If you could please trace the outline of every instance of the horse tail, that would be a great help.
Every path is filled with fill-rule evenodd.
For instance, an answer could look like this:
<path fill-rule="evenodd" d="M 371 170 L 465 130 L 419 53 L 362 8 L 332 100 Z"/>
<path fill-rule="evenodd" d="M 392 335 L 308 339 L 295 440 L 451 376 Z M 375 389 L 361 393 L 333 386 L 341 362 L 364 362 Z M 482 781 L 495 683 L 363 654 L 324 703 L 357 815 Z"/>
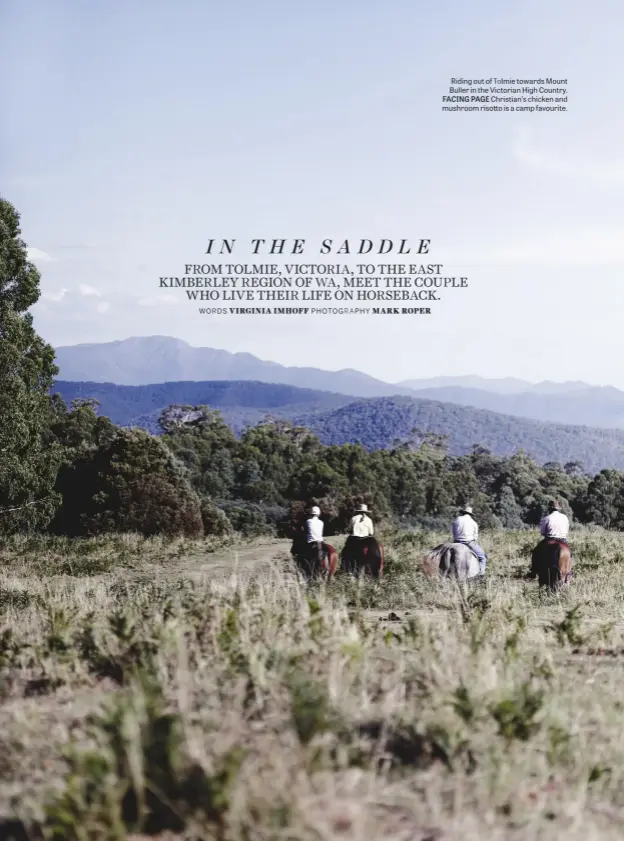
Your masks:
<path fill-rule="evenodd" d="M 331 544 L 324 543 L 323 562 L 323 572 L 331 581 L 337 570 L 339 561 L 338 554 Z"/>
<path fill-rule="evenodd" d="M 561 544 L 556 542 L 549 557 L 549 561 L 547 567 L 548 582 L 551 587 L 555 588 L 559 586 L 561 582 L 560 562 L 561 550 Z"/>
<path fill-rule="evenodd" d="M 448 547 L 447 544 L 441 544 L 433 549 L 423 557 L 423 564 L 425 575 L 429 577 L 433 577 L 440 571 L 440 567 Z M 448 571 L 445 567 L 449 564 L 445 564 L 444 572 Z"/>
<path fill-rule="evenodd" d="M 366 565 L 369 572 L 376 580 L 382 577 L 384 561 L 384 553 L 382 545 L 373 535 L 366 539 L 366 545 L 365 549 L 369 559 Z"/>
<path fill-rule="evenodd" d="M 572 569 L 572 555 L 570 547 L 567 545 L 560 545 L 559 562 L 559 570 L 563 583 L 567 583 L 571 575 Z"/>

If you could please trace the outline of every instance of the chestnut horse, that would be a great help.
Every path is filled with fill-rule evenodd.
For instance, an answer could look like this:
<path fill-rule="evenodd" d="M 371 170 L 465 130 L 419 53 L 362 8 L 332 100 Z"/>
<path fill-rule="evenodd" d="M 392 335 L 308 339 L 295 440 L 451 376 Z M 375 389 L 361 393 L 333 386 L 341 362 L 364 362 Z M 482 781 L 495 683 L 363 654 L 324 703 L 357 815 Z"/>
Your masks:
<path fill-rule="evenodd" d="M 339 565 L 338 553 L 330 544 L 323 542 L 322 562 L 319 563 L 316 547 L 309 549 L 304 533 L 296 532 L 293 539 L 291 554 L 295 560 L 301 572 L 308 578 L 314 578 L 320 576 L 328 580 L 332 580 Z"/>
<path fill-rule="evenodd" d="M 549 538 L 540 542 L 535 548 L 532 554 L 531 576 L 538 578 L 539 586 L 547 586 L 553 589 L 557 589 L 570 581 L 572 573 L 572 556 L 570 548 L 566 542 L 553 538 Z"/>

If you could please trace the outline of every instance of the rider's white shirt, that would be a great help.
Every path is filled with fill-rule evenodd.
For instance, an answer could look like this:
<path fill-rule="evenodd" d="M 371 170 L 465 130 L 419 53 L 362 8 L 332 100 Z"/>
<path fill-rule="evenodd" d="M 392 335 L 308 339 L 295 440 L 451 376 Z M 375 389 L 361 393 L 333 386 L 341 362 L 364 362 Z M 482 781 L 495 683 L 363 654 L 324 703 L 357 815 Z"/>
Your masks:
<path fill-rule="evenodd" d="M 569 521 L 567 516 L 561 512 L 554 511 L 541 520 L 540 527 L 540 534 L 544 537 L 567 540 L 569 529 Z"/>
<path fill-rule="evenodd" d="M 368 537 L 374 535 L 374 526 L 372 521 L 367 515 L 357 514 L 351 520 L 349 528 L 349 532 L 356 537 Z"/>
<path fill-rule="evenodd" d="M 465 514 L 457 517 L 452 524 L 453 541 L 476 541 L 478 537 L 478 526 L 474 519 L 469 514 Z"/>
<path fill-rule="evenodd" d="M 306 538 L 308 543 L 313 542 L 321 542 L 323 539 L 323 521 L 316 516 L 309 518 L 306 522 Z"/>

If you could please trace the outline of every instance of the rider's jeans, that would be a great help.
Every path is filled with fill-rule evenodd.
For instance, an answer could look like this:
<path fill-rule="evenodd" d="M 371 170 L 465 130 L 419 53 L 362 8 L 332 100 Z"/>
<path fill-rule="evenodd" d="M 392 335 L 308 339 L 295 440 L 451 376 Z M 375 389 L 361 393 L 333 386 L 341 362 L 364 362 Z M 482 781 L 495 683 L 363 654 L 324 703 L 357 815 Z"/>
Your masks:
<path fill-rule="evenodd" d="M 487 560 L 487 556 L 482 547 L 474 541 L 463 541 L 456 541 L 467 545 L 474 552 L 477 557 L 479 561 L 479 570 L 480 574 L 484 574 L 486 568 Z"/>

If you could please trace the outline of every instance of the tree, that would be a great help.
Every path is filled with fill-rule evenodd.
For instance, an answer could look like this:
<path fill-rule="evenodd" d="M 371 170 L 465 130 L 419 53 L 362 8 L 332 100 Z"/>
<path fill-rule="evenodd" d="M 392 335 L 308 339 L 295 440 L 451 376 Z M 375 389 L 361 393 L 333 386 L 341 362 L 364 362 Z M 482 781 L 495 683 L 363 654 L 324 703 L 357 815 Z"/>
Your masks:
<path fill-rule="evenodd" d="M 211 410 L 204 406 L 189 406 L 171 405 L 160 414 L 159 425 L 164 432 L 162 440 L 177 457 L 189 469 L 191 484 L 201 496 L 218 500 L 230 498 L 235 484 L 235 471 L 232 458 L 237 442 L 231 430 L 224 422 L 219 412 Z"/>
<path fill-rule="evenodd" d="M 624 506 L 624 476 L 616 470 L 605 469 L 592 479 L 588 486 L 583 503 L 584 519 L 609 529 L 620 529 L 624 524 L 623 510 Z"/>
<path fill-rule="evenodd" d="M 51 527 L 55 532 L 72 536 L 85 536 L 111 532 L 137 532 L 145 536 L 158 534 L 195 536 L 205 533 L 200 501 L 190 484 L 187 470 L 175 457 L 162 440 L 142 430 L 117 428 L 106 418 L 97 418 L 94 430 L 95 444 L 86 442 L 73 451 L 73 456 L 59 471 L 58 488 L 62 495 L 62 505 Z M 84 411 L 84 406 L 74 411 Z"/>
<path fill-rule="evenodd" d="M 522 517 L 522 508 L 517 502 L 512 488 L 508 485 L 504 485 L 501 489 L 496 507 L 496 513 L 503 527 L 511 529 L 522 529 L 524 525 Z"/>
<path fill-rule="evenodd" d="M 49 391 L 59 370 L 54 363 L 54 349 L 35 333 L 32 316 L 28 311 L 39 299 L 40 273 L 28 259 L 26 246 L 20 235 L 19 214 L 9 202 L 0 197 L 0 534 L 45 527 L 53 516 L 59 500 L 53 489 L 60 460 L 60 450 L 49 433 L 49 423 L 53 409 Z"/>
<path fill-rule="evenodd" d="M 233 531 L 232 525 L 224 511 L 220 510 L 210 499 L 203 499 L 201 502 L 201 516 L 205 535 L 220 536 L 230 535 Z"/>

